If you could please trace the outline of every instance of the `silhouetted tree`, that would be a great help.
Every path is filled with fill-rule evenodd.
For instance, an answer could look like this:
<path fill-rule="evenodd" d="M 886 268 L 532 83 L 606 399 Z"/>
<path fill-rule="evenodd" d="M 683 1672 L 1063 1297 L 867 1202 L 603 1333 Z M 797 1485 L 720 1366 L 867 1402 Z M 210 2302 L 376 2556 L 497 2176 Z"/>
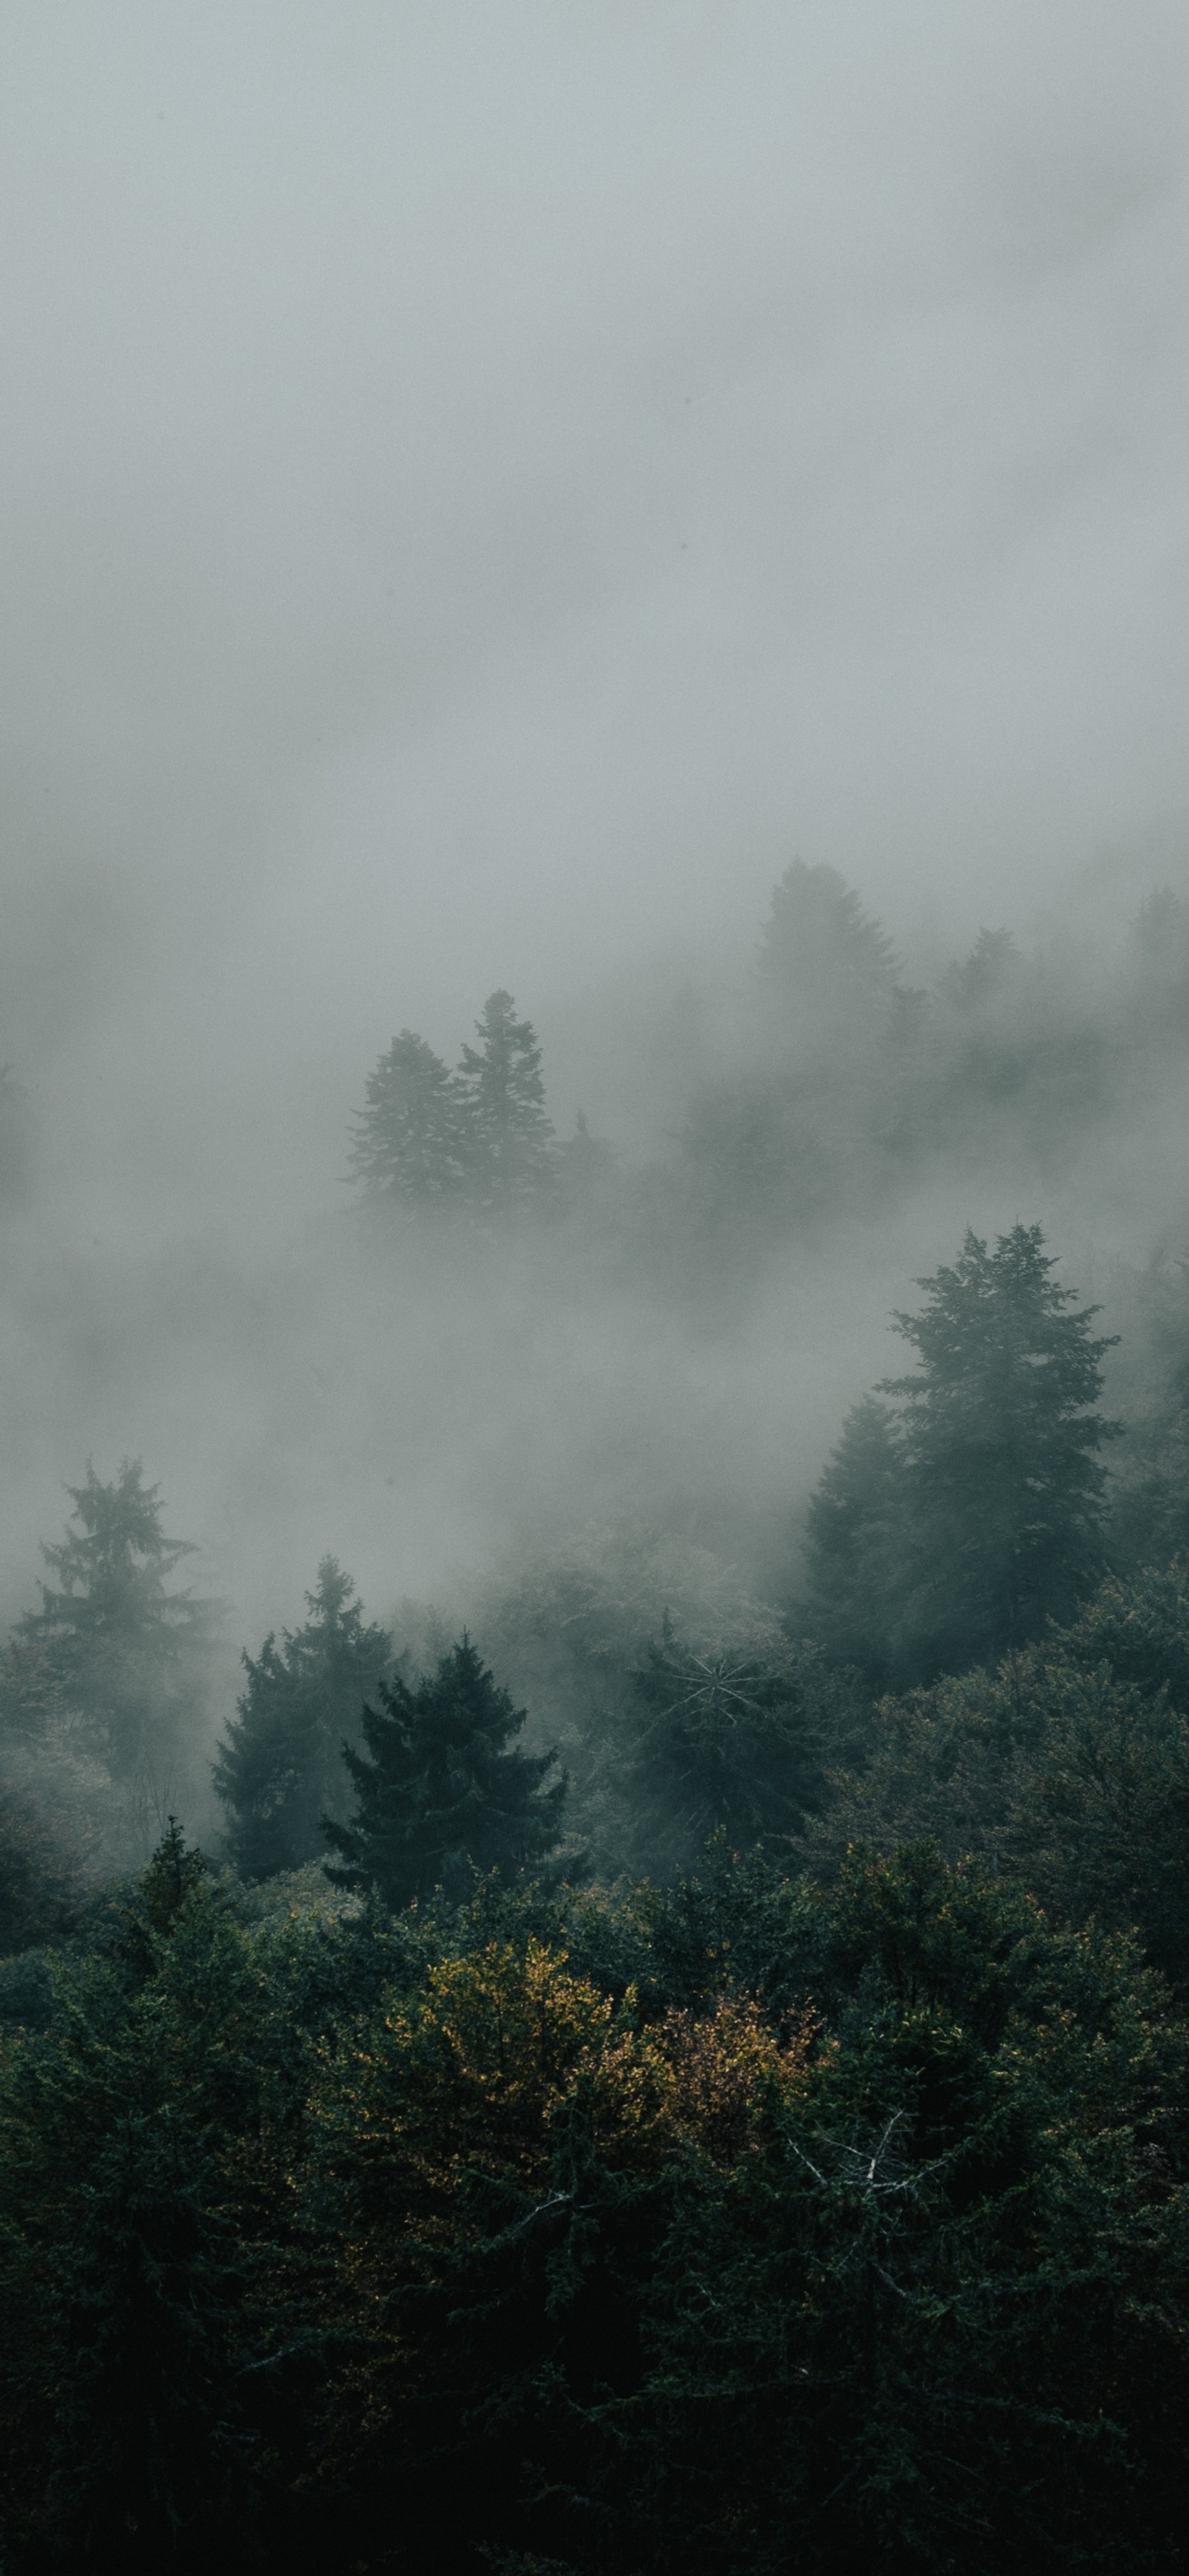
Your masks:
<path fill-rule="evenodd" d="M 502 989 L 490 995 L 477 1028 L 481 1048 L 463 1047 L 460 1084 L 468 1115 L 468 1142 L 472 1191 L 477 1204 L 484 1209 L 512 1208 L 533 1202 L 549 1189 L 554 1177 L 553 1129 L 545 1113 L 541 1050 L 531 1023 L 516 1020 L 513 996 Z"/>
<path fill-rule="evenodd" d="M 858 897 L 834 868 L 824 865 L 810 867 L 798 859 L 786 871 L 774 890 L 757 968 L 760 989 L 774 1001 L 793 1002 L 808 1010 L 840 1017 L 875 1000 L 887 1002 L 897 981 L 894 951 L 879 925 L 864 912 Z"/>
<path fill-rule="evenodd" d="M 1048 1616 L 1068 1617 L 1102 1572 L 1102 1530 L 1106 1472 L 1097 1454 L 1117 1428 L 1095 1409 L 1102 1386 L 1102 1357 L 1115 1339 L 1091 1334 L 1096 1307 L 1074 1312 L 1074 1291 L 1057 1286 L 1040 1227 L 1017 1224 L 993 1249 L 968 1231 L 958 1262 L 919 1282 L 929 1300 L 920 1315 L 898 1314 L 896 1327 L 916 1349 L 920 1373 L 886 1383 L 902 1403 L 910 1586 L 898 1631 L 909 1660 L 939 1669 L 995 1658 L 1040 1632 Z"/>
<path fill-rule="evenodd" d="M 458 1079 L 420 1036 L 406 1029 L 395 1038 L 366 1083 L 366 1107 L 359 1115 L 351 1155 L 353 1170 L 373 1202 L 436 1209 L 460 1200 L 473 1165 L 472 1120 Z"/>
<path fill-rule="evenodd" d="M 86 1746 L 106 1765 L 121 1803 L 126 1825 L 144 1840 L 184 1791 L 194 1795 L 198 1782 L 197 1739 L 206 1695 L 217 1605 L 166 1586 L 179 1560 L 195 1552 L 190 1543 L 165 1537 L 159 1488 L 144 1486 L 140 1461 L 125 1461 L 115 1479 L 105 1484 L 89 1464 L 85 1485 L 71 1489 L 74 1523 L 62 1541 L 41 1550 L 57 1582 L 42 1585 L 42 1607 L 17 1622 L 13 1653 L 6 1661 L 6 1702 L 10 1718 L 19 1719 L 20 1679 L 27 1678 L 35 1700 L 29 1714 L 34 1726 L 40 1710 L 70 1711 Z"/>
<path fill-rule="evenodd" d="M 892 1635 L 902 1607 L 900 1593 L 905 1535 L 905 1450 L 901 1426 L 890 1405 L 868 1395 L 852 1411 L 811 1500 L 808 1515 L 808 1560 L 812 1625 L 836 1660 L 852 1665 L 877 1689 L 888 1679 Z"/>
<path fill-rule="evenodd" d="M 465 1636 L 439 1663 L 436 1673 L 411 1688 L 398 1676 L 379 1690 L 379 1708 L 363 1711 L 364 1754 L 344 1746 L 344 1758 L 356 1795 L 356 1813 L 348 1826 L 326 1819 L 326 1839 L 342 1857 L 326 1871 L 333 1883 L 353 1889 L 373 1888 L 395 1909 L 440 1886 L 455 1899 L 469 1891 L 475 1871 L 515 1871 L 543 1865 L 557 1848 L 565 1779 L 544 1785 L 556 1756 L 530 1757 L 510 1743 L 525 1721 Z"/>
<path fill-rule="evenodd" d="M 991 1250 L 969 1231 L 957 1263 L 919 1282 L 929 1300 L 920 1315 L 898 1314 L 895 1327 L 916 1347 L 920 1373 L 884 1383 L 881 1392 L 899 1400 L 895 1418 L 868 1405 L 851 1423 L 810 1507 L 810 1585 L 835 1652 L 906 1682 L 999 1657 L 1039 1633 L 1048 1616 L 1068 1617 L 1102 1573 L 1105 1471 L 1097 1454 L 1117 1428 L 1095 1410 L 1109 1338 L 1092 1336 L 1093 1308 L 1071 1312 L 1074 1293 L 1055 1284 L 1040 1228 L 1018 1225 Z"/>
<path fill-rule="evenodd" d="M 305 1595 L 310 1616 L 301 1630 L 267 1636 L 258 1658 L 242 1656 L 249 1680 L 215 1763 L 215 1787 L 229 1814 L 227 1841 L 231 1859 L 252 1880 L 300 1866 L 323 1851 L 322 1811 L 342 1807 L 347 1787 L 342 1768 L 342 1741 L 357 1739 L 364 1704 L 391 1662 L 391 1639 L 382 1627 L 366 1624 L 350 1578 L 330 1555 L 319 1564 L 315 1591 Z"/>

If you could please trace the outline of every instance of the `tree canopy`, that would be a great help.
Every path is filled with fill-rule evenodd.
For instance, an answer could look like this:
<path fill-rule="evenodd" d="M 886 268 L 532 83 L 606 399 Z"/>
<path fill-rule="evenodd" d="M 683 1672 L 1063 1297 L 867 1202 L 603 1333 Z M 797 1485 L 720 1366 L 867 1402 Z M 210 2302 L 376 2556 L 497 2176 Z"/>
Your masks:
<path fill-rule="evenodd" d="M 357 1743 L 364 1705 L 391 1665 L 391 1638 L 382 1627 L 366 1624 L 352 1582 L 332 1556 L 319 1564 L 315 1589 L 305 1596 L 310 1617 L 300 1629 L 267 1636 L 258 1657 L 242 1656 L 248 1680 L 217 1756 L 214 1786 L 228 1813 L 227 1847 L 230 1858 L 249 1880 L 300 1867 L 324 1852 L 323 1813 L 342 1813 L 349 1788 L 342 1757 L 344 1742 Z"/>
<path fill-rule="evenodd" d="M 556 1756 L 530 1756 L 511 1742 L 526 1721 L 465 1637 L 440 1659 L 435 1673 L 410 1686 L 397 1674 L 378 1692 L 379 1706 L 363 1712 L 364 1753 L 346 1745 L 344 1757 L 356 1797 L 355 1815 L 347 1825 L 326 1819 L 326 1838 L 342 1859 L 326 1871 L 333 1883 L 353 1889 L 375 1889 L 389 1905 L 400 1906 L 439 1887 L 458 1898 L 468 1892 L 476 1873 L 541 1868 L 558 1846 L 565 1780 L 545 1785 Z"/>
<path fill-rule="evenodd" d="M 1057 1284 L 1040 1227 L 1018 1224 L 993 1247 L 968 1231 L 957 1262 L 918 1282 L 927 1300 L 920 1312 L 896 1314 L 896 1329 L 915 1347 L 918 1371 L 882 1384 L 891 1406 L 868 1399 L 849 1422 L 809 1509 L 810 1582 L 820 1619 L 835 1649 L 895 1679 L 912 1680 L 1000 1656 L 1038 1634 L 1048 1616 L 1068 1617 L 1102 1572 L 1106 1474 L 1099 1453 L 1117 1428 L 1097 1410 L 1108 1338 L 1092 1334 L 1095 1308 L 1076 1309 L 1074 1292 Z"/>

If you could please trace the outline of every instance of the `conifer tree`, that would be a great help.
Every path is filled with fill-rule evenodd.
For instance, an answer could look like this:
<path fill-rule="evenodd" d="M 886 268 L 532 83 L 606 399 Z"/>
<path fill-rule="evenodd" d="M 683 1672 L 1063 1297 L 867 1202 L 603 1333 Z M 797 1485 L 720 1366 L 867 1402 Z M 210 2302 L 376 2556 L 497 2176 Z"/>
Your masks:
<path fill-rule="evenodd" d="M 465 1637 L 412 1689 L 397 1675 L 378 1692 L 379 1707 L 365 1709 L 362 1724 L 366 1753 L 344 1746 L 344 1758 L 356 1795 L 356 1813 L 348 1826 L 326 1819 L 326 1839 L 342 1857 L 326 1871 L 333 1883 L 352 1889 L 374 1889 L 394 1910 L 440 1886 L 454 1900 L 470 1892 L 475 1873 L 541 1868 L 557 1850 L 565 1778 L 546 1784 L 556 1756 L 531 1757 L 511 1744 L 526 1720 Z"/>
<path fill-rule="evenodd" d="M 840 1661 L 854 1666 L 874 1689 L 884 1687 L 889 1679 L 890 1642 L 902 1605 L 900 1594 L 905 1530 L 904 1449 L 901 1427 L 889 1404 L 868 1395 L 852 1411 L 810 1502 L 808 1516 L 809 1561 L 813 1622 L 824 1645 Z"/>
<path fill-rule="evenodd" d="M 809 1508 L 809 1574 L 824 1636 L 835 1652 L 900 1685 L 997 1658 L 1039 1634 L 1049 1616 L 1069 1617 L 1102 1573 L 1105 1472 L 1098 1453 L 1117 1428 L 1096 1410 L 1109 1338 L 1092 1335 L 1093 1307 L 1073 1312 L 1074 1293 L 1055 1284 L 1041 1229 L 1017 1224 L 993 1249 L 968 1231 L 958 1262 L 917 1283 L 927 1294 L 924 1310 L 894 1319 L 922 1363 L 917 1374 L 883 1382 L 898 1411 L 869 1404 L 855 1414 Z"/>
<path fill-rule="evenodd" d="M 215 1787 L 229 1814 L 227 1844 L 230 1857 L 246 1878 L 255 1879 L 301 1866 L 324 1851 L 323 1810 L 342 1808 L 346 1786 L 341 1761 L 343 1740 L 357 1741 L 363 1707 L 391 1663 L 392 1641 L 383 1627 L 366 1624 L 351 1580 L 330 1555 L 318 1567 L 315 1591 L 305 1596 L 310 1616 L 299 1631 L 267 1636 L 258 1658 L 243 1654 L 248 1682 L 215 1763 Z"/>
<path fill-rule="evenodd" d="M 541 1048 L 530 1022 L 516 1020 L 514 998 L 502 989 L 489 996 L 477 1028 L 481 1048 L 463 1047 L 460 1083 L 469 1114 L 474 1196 L 481 1209 L 510 1209 L 530 1204 L 548 1190 L 554 1177 L 553 1129 L 545 1111 Z"/>
<path fill-rule="evenodd" d="M 775 1003 L 790 1003 L 835 1017 L 856 1006 L 862 1011 L 874 1001 L 888 1002 L 896 984 L 896 963 L 891 944 L 837 870 L 827 865 L 810 867 L 798 859 L 786 871 L 774 890 L 757 969 L 760 990 Z"/>
<path fill-rule="evenodd" d="M 144 1485 L 140 1460 L 124 1461 L 117 1477 L 105 1484 L 89 1464 L 84 1486 L 70 1489 L 74 1523 L 61 1542 L 43 1546 L 42 1553 L 57 1582 L 42 1585 L 42 1607 L 18 1621 L 5 1673 L 5 1711 L 10 1723 L 19 1722 L 22 1675 L 32 1690 L 29 1731 L 35 1734 L 39 1715 L 52 1709 L 58 1723 L 72 1722 L 85 1749 L 98 1756 L 113 1784 L 125 1832 L 146 1847 L 169 1805 L 199 1794 L 198 1740 L 209 1681 L 218 1605 L 167 1585 L 181 1559 L 195 1552 L 190 1543 L 165 1537 L 159 1488 Z"/>
<path fill-rule="evenodd" d="M 421 1036 L 403 1029 L 366 1081 L 366 1108 L 359 1114 L 351 1156 L 354 1176 L 361 1180 L 371 1202 L 413 1208 L 441 1208 L 459 1201 L 474 1162 L 471 1107 L 457 1079 Z"/>

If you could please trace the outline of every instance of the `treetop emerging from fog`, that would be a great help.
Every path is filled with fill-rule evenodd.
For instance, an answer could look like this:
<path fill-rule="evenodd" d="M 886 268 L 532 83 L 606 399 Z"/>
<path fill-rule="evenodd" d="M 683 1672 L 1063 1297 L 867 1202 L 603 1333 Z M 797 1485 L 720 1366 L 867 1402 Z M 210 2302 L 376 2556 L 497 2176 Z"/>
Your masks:
<path fill-rule="evenodd" d="M 1069 1615 L 1101 1571 L 1105 1471 L 1097 1454 L 1116 1428 L 1095 1409 L 1109 1338 L 1091 1333 L 1096 1308 L 1074 1309 L 1074 1292 L 1057 1284 L 1040 1227 L 1018 1224 L 993 1248 L 968 1231 L 958 1261 L 919 1281 L 927 1301 L 922 1311 L 894 1319 L 920 1360 L 918 1372 L 880 1385 L 897 1409 L 869 1397 L 852 1416 L 810 1508 L 812 1576 L 819 1609 L 834 1646 L 882 1675 L 911 1681 L 1001 1655 L 1039 1633 L 1048 1615 Z"/>
<path fill-rule="evenodd" d="M 547 1192 L 554 1178 L 553 1130 L 545 1111 L 540 1047 L 530 1021 L 516 1019 L 513 996 L 499 989 L 488 998 L 477 1026 L 479 1048 L 464 1044 L 458 1069 L 452 1072 L 417 1033 L 402 1030 L 366 1082 L 366 1107 L 358 1118 L 351 1163 L 370 1200 L 408 1208 L 465 1207 L 483 1215 L 527 1207 Z"/>

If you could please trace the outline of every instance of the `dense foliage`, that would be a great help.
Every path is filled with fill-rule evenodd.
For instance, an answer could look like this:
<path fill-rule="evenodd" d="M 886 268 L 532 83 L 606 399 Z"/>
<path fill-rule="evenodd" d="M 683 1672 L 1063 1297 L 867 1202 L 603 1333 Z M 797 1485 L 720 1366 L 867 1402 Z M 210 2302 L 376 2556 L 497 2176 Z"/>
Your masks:
<path fill-rule="evenodd" d="M 89 1805 L 109 1855 L 143 1859 L 173 1806 L 191 1805 L 204 1791 L 207 1765 L 200 1750 L 209 1700 L 216 1605 L 169 1581 L 191 1545 L 165 1536 L 158 1488 L 145 1486 L 140 1461 L 125 1461 L 115 1479 L 105 1484 L 89 1465 L 83 1486 L 69 1488 L 75 1509 L 64 1539 L 41 1549 L 55 1582 L 41 1584 L 42 1606 L 19 1619 L 0 1667 L 0 1702 L 7 1748 L 35 1757 L 38 1781 L 73 1778 Z"/>
<path fill-rule="evenodd" d="M 335 2559 L 360 2569 L 521 2568 L 765 2572 L 787 2565 L 790 2530 L 805 2568 L 1143 2568 L 1177 2563 L 1187 2422 L 1185 2035 L 1127 1937 L 1051 1928 L 1024 1892 L 914 1846 L 887 1860 L 856 1850 L 829 1896 L 718 1851 L 692 1880 L 618 1899 L 482 1889 L 460 1913 L 335 1916 L 317 1908 L 248 1921 L 173 1836 L 133 1899 L 100 1921 L 87 1951 L 57 1970 L 53 2020 L 8 2042 L 0 2078 L 5 2336 L 6 2564 L 254 2567 Z"/>
<path fill-rule="evenodd" d="M 436 1672 L 411 1687 L 397 1673 L 379 1692 L 380 1707 L 362 1712 L 365 1753 L 346 1746 L 343 1757 L 356 1794 L 355 1813 L 349 1825 L 326 1819 L 326 1838 L 341 1859 L 327 1870 L 333 1882 L 352 1890 L 375 1889 L 389 1905 L 401 1906 L 440 1887 L 459 1899 L 480 1870 L 542 1867 L 557 1848 L 565 1778 L 546 1784 L 555 1756 L 530 1756 L 510 1741 L 524 1725 L 525 1714 L 495 1682 L 473 1645 L 465 1638 L 440 1659 Z"/>
<path fill-rule="evenodd" d="M 382 1680 L 391 1660 L 391 1640 L 384 1628 L 365 1622 L 352 1583 L 333 1557 L 319 1564 L 315 1591 L 306 1596 L 309 1617 L 301 1629 L 267 1637 L 257 1658 L 243 1654 L 249 1683 L 228 1726 L 215 1766 L 215 1786 L 228 1814 L 227 1847 L 230 1858 L 248 1880 L 298 1868 L 324 1851 L 323 1815 L 346 1804 L 343 1747 L 357 1742 L 364 1702 Z"/>
<path fill-rule="evenodd" d="M 921 1363 L 917 1373 L 884 1384 L 898 1411 L 869 1398 L 853 1416 L 810 1507 L 810 1578 L 820 1622 L 835 1652 L 896 1678 L 915 1679 L 997 1657 L 1035 1637 L 1048 1617 L 1069 1613 L 1102 1570 L 1106 1473 L 1097 1453 L 1117 1428 L 1096 1410 L 1108 1337 L 1091 1335 L 1094 1308 L 1073 1311 L 1073 1292 L 1055 1282 L 1040 1227 L 1018 1224 L 991 1249 L 968 1231 L 958 1262 L 919 1282 L 928 1299 L 922 1312 L 895 1318 Z"/>
<path fill-rule="evenodd" d="M 897 1322 L 916 1363 L 850 1412 L 796 1542 L 792 1461 L 775 1604 L 757 1597 L 694 1491 L 660 1523 L 615 1506 L 528 1549 L 449 1615 L 422 1603 L 373 1623 L 335 1559 L 323 1559 L 303 1624 L 265 1637 L 216 1752 L 225 1833 L 195 1849 L 214 1745 L 214 1610 L 177 1580 L 185 1555 L 138 1463 L 70 1488 L 74 1518 L 0 1658 L 0 2565 L 20 2576 L 73 2567 L 498 2571 L 496 2576 L 774 2576 L 783 2569 L 1142 2574 L 1182 2566 L 1189 2394 L 1189 1298 L 1175 1248 L 1131 1286 L 1137 1358 L 1122 1357 L 1122 1438 L 1100 1408 L 1112 1339 L 1058 1277 L 1039 1225 L 1020 1221 L 993 1243 L 972 1231 Z M 569 1278 L 695 1304 L 711 1336 L 825 1223 L 891 1208 L 956 1156 L 971 1209 L 1023 1203 L 1117 1109 L 1137 1123 L 1185 1051 L 1189 912 L 1157 897 L 1100 989 L 992 929 L 924 992 L 833 869 L 788 869 L 746 986 L 689 1047 L 673 1019 L 669 1144 L 634 1172 L 585 1129 L 557 1141 L 535 1031 L 498 990 L 453 1071 L 406 1029 L 369 1076 L 352 1165 L 374 1225 L 349 1239 L 400 1330 L 406 1284 L 479 1278 L 516 1313 Z M 0 1082 L 0 1189 L 13 1209 L 24 1103 Z"/>

